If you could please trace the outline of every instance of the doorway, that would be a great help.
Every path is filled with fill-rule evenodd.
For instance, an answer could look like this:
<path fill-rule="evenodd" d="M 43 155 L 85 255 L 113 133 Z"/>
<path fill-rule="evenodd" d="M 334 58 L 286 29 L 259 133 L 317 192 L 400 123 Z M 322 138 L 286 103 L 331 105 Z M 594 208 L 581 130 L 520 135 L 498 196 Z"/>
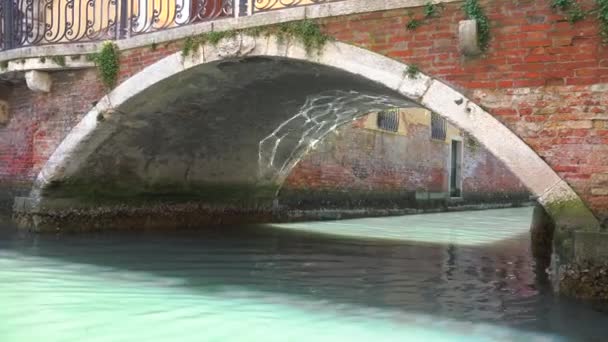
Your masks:
<path fill-rule="evenodd" d="M 456 140 L 452 140 L 451 144 L 450 163 L 449 191 L 451 198 L 458 198 L 462 197 L 462 141 Z"/>

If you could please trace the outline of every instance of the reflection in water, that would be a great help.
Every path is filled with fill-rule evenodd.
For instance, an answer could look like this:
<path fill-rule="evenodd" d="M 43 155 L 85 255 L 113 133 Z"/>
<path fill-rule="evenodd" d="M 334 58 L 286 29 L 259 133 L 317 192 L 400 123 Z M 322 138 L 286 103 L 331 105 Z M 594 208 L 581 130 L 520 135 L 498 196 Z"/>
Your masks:
<path fill-rule="evenodd" d="M 495 211 L 434 214 L 396 218 L 356 220 L 340 222 L 356 228 L 350 236 L 321 234 L 332 227 L 328 222 L 271 226 L 236 227 L 196 232 L 19 236 L 5 231 L 0 239 L 0 341 L 229 341 L 318 341 L 406 341 L 506 341 L 601 340 L 607 316 L 579 303 L 554 298 L 543 285 L 543 277 L 535 274 L 526 233 L 530 220 L 531 208 Z M 481 238 L 506 229 L 514 232 L 486 243 L 477 243 Z M 431 243 L 428 238 L 436 228 L 439 243 Z M 385 232 L 372 238 L 366 235 L 378 232 L 376 226 Z M 447 225 L 453 234 L 451 240 L 445 238 Z M 464 238 L 468 231 L 476 238 Z M 484 222 L 476 227 L 472 222 Z"/>

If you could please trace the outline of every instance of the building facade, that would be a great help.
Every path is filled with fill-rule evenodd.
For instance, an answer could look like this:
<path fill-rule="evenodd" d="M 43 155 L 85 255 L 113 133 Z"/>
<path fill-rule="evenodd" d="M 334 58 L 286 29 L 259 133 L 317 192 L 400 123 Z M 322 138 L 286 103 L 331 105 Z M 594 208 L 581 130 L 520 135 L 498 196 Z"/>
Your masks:
<path fill-rule="evenodd" d="M 393 210 L 397 213 L 410 210 L 443 210 L 451 208 L 479 208 L 518 205 L 530 201 L 529 192 L 510 170 L 469 135 L 428 110 L 411 108 L 372 113 L 338 129 L 325 138 L 315 149 L 302 159 L 287 178 L 279 195 L 279 203 L 291 210 L 334 210 L 342 215 L 350 211 L 355 215 L 371 214 L 379 210 Z"/>

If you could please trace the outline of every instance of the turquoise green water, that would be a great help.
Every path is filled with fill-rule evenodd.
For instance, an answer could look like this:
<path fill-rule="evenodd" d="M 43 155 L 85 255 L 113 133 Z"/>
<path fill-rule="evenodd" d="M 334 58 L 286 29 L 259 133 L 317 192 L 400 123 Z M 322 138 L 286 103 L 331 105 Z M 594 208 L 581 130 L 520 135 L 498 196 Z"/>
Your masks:
<path fill-rule="evenodd" d="M 329 222 L 221 228 L 199 232 L 97 234 L 50 236 L 20 236 L 7 227 L 0 235 L 0 341 L 371 341 L 531 341 L 600 340 L 608 316 L 582 303 L 559 300 L 551 295 L 542 276 L 538 276 L 529 253 L 528 229 L 531 208 L 479 212 L 453 213 Z"/>

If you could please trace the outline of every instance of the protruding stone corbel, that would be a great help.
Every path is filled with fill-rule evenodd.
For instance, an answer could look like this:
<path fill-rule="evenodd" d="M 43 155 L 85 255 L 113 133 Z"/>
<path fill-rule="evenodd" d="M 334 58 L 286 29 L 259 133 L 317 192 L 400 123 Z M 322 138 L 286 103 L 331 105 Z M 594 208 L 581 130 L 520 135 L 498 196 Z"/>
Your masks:
<path fill-rule="evenodd" d="M 459 22 L 459 46 L 461 53 L 467 56 L 475 56 L 481 54 L 481 49 L 479 45 L 478 40 L 477 21 L 473 19 L 474 20 L 464 20 Z"/>
<path fill-rule="evenodd" d="M 52 83 L 52 80 L 49 74 L 45 72 L 34 70 L 30 70 L 32 71 L 27 71 L 25 75 L 26 83 L 29 89 L 35 92 L 50 92 Z"/>

